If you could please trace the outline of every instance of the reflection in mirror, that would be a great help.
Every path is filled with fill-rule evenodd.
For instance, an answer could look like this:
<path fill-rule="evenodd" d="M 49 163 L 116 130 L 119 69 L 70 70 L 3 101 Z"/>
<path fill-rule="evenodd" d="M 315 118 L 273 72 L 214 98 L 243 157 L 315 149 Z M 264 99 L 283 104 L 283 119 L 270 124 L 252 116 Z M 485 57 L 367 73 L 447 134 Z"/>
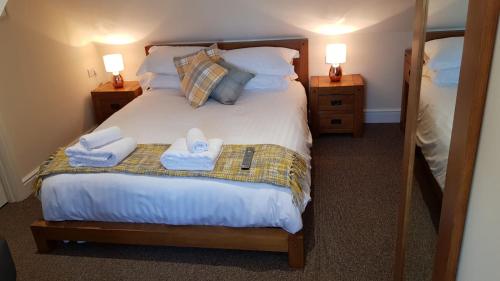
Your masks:
<path fill-rule="evenodd" d="M 419 281 L 432 280 L 434 257 L 437 241 L 437 234 L 433 225 L 429 211 L 424 201 L 417 182 L 415 182 L 412 191 L 412 198 L 409 221 L 408 235 L 405 268 L 405 280 Z"/>
<path fill-rule="evenodd" d="M 426 280 L 432 280 L 432 276 L 443 194 L 445 186 L 448 157 L 450 145 L 462 54 L 464 33 L 468 3 L 464 0 L 429 0 L 426 40 L 424 47 L 424 60 L 422 72 L 416 130 L 416 141 L 414 171 L 415 180 L 413 186 L 409 214 L 408 234 L 405 257 L 405 279 L 417 281 Z M 408 50 L 406 56 L 410 56 L 412 50 Z"/>

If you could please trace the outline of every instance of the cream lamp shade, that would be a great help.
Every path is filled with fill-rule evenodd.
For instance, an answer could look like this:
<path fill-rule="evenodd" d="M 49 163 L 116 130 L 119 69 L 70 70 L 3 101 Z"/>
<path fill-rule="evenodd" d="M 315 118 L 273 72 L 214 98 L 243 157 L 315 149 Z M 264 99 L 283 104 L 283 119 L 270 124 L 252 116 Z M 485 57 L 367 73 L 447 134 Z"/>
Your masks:
<path fill-rule="evenodd" d="M 334 65 L 338 65 L 346 62 L 346 44 L 328 44 L 326 48 L 326 63 Z"/>
<path fill-rule="evenodd" d="M 120 71 L 124 70 L 123 58 L 121 54 L 111 54 L 103 56 L 103 59 L 105 67 L 106 72 L 109 72 L 115 74 L 113 75 L 118 75 Z"/>

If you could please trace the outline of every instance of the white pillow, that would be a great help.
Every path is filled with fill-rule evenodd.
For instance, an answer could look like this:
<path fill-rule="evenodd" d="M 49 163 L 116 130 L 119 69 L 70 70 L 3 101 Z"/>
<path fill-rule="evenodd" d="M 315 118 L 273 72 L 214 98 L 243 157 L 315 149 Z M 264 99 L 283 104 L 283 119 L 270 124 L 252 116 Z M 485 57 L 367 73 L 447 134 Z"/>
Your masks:
<path fill-rule="evenodd" d="M 180 89 L 180 83 L 179 76 L 177 75 L 169 75 L 157 74 L 153 74 L 149 84 L 151 89 Z"/>
<path fill-rule="evenodd" d="M 291 76 L 295 74 L 293 64 L 292 66 L 293 58 L 299 57 L 299 52 L 296 50 L 278 47 L 256 47 L 252 48 L 245 48 L 229 50 L 222 53 L 222 58 L 227 62 L 236 66 L 237 67 L 254 74 L 276 75 L 285 76 Z"/>
<path fill-rule="evenodd" d="M 425 43 L 425 60 L 427 65 L 430 69 L 435 71 L 443 69 L 454 68 L 460 67 L 463 49 L 464 39 L 463 37 L 451 37 L 429 41 Z"/>
<path fill-rule="evenodd" d="M 145 90 L 149 89 L 150 85 L 151 77 L 152 79 L 152 74 L 150 73 L 145 73 L 147 74 L 140 75 L 139 78 L 139 83 L 142 89 Z"/>
<path fill-rule="evenodd" d="M 149 49 L 149 54 L 144 60 L 136 74 L 137 76 L 141 76 L 148 72 L 153 73 L 171 75 L 177 75 L 177 71 L 172 58 L 179 56 L 184 56 L 196 52 L 206 47 L 196 46 L 154 46 Z"/>
<path fill-rule="evenodd" d="M 257 74 L 255 77 L 248 81 L 243 90 L 284 90 L 288 88 L 291 79 L 287 76 L 275 75 L 271 75 Z"/>
<path fill-rule="evenodd" d="M 442 69 L 437 71 L 431 70 L 427 65 L 423 65 L 423 75 L 428 77 L 431 79 L 434 84 L 441 86 L 446 86 L 457 85 L 459 81 L 460 72 L 460 68 L 454 68 Z"/>

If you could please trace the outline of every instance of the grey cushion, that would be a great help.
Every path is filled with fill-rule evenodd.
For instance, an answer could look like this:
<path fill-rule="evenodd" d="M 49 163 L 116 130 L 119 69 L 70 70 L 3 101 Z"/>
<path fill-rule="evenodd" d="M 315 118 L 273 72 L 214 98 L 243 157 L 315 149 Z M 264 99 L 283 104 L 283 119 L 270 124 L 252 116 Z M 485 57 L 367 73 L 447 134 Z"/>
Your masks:
<path fill-rule="evenodd" d="M 9 248 L 6 241 L 1 237 L 0 238 L 0 280 L 11 281 L 15 281 L 16 279 L 16 269 L 10 253 Z"/>
<path fill-rule="evenodd" d="M 221 59 L 221 60 L 216 63 L 228 70 L 228 74 L 223 78 L 212 92 L 210 96 L 212 98 L 223 104 L 227 104 L 231 105 L 234 104 L 241 94 L 246 83 L 255 76 L 254 74 L 244 71 L 231 64 L 228 63 Z"/>

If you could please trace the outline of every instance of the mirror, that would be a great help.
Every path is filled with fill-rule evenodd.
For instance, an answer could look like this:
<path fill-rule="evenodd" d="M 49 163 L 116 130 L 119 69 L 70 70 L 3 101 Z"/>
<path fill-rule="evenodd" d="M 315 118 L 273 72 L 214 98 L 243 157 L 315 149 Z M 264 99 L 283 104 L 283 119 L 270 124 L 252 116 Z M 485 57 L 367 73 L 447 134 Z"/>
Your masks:
<path fill-rule="evenodd" d="M 406 124 L 401 128 L 405 130 L 405 143 L 404 176 L 405 192 L 403 193 L 400 211 L 400 232 L 398 236 L 398 246 L 402 252 L 397 252 L 396 261 L 395 280 L 412 280 L 416 281 L 433 280 L 434 259 L 437 245 L 441 210 L 446 179 L 446 173 L 452 133 L 455 105 L 458 89 L 464 34 L 468 3 L 464 0 L 417 0 L 412 48 L 405 52 L 404 79 L 402 106 L 402 120 L 406 118 Z M 398 258 L 403 260 L 398 264 Z M 399 273 L 397 266 L 401 266 Z"/>
<path fill-rule="evenodd" d="M 406 280 L 432 280 L 432 275 L 440 221 L 442 202 L 445 186 L 453 123 L 458 86 L 463 46 L 464 32 L 467 10 L 466 1 L 459 0 L 455 1 L 429 0 L 424 49 L 424 60 L 421 79 L 416 129 L 416 139 L 414 173 L 414 179 L 409 214 L 408 240 L 405 265 Z M 452 26 L 453 30 L 442 30 Z M 441 12 L 448 11 L 447 15 Z"/>

